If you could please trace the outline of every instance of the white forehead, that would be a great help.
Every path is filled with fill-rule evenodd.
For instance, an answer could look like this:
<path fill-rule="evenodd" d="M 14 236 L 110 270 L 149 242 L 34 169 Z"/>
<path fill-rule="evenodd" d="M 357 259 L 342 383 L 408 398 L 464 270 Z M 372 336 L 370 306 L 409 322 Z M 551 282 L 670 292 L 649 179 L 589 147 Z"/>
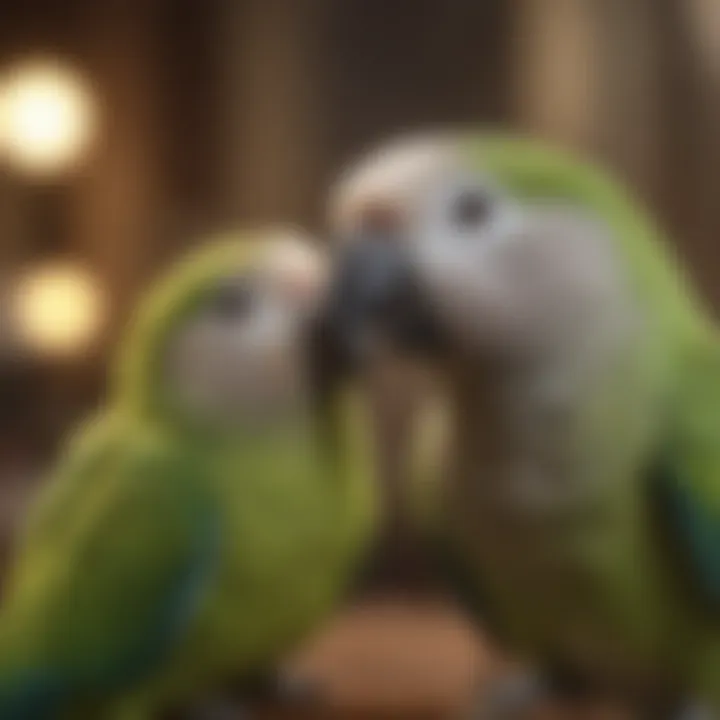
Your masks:
<path fill-rule="evenodd" d="M 388 144 L 369 154 L 340 178 L 331 196 L 330 219 L 334 228 L 342 232 L 352 228 L 354 218 L 364 206 L 378 200 L 399 205 L 403 204 L 426 183 L 440 173 L 456 165 L 455 142 L 448 136 L 432 135 L 407 138 Z"/>
<path fill-rule="evenodd" d="M 267 248 L 265 259 L 265 266 L 271 271 L 284 272 L 294 272 L 312 274 L 319 274 L 327 262 L 323 253 L 314 241 L 307 235 L 299 231 L 294 230 L 290 232 L 284 231 L 273 237 Z"/>
<path fill-rule="evenodd" d="M 304 288 L 308 291 L 318 291 L 323 287 L 328 275 L 329 269 L 327 256 L 312 238 L 299 230 L 290 230 L 283 229 L 273 236 L 266 249 L 261 263 L 262 269 L 272 280 L 282 284 Z"/>

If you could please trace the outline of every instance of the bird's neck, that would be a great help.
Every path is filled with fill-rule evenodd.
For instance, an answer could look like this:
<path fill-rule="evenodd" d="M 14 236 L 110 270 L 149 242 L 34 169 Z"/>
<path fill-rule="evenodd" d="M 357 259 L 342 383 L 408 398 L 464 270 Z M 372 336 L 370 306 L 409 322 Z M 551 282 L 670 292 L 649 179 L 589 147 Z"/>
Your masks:
<path fill-rule="evenodd" d="M 207 449 L 213 449 L 219 453 L 248 446 L 261 446 L 268 440 L 280 438 L 307 437 L 311 431 L 312 413 L 309 401 L 305 398 L 295 398 L 292 402 L 259 408 L 246 414 L 237 414 L 231 421 L 223 420 L 205 419 L 186 414 L 175 408 L 160 405 L 153 408 L 152 412 L 146 411 L 140 414 L 139 420 L 166 435 L 172 436 L 175 441 L 188 448 L 199 445 Z"/>

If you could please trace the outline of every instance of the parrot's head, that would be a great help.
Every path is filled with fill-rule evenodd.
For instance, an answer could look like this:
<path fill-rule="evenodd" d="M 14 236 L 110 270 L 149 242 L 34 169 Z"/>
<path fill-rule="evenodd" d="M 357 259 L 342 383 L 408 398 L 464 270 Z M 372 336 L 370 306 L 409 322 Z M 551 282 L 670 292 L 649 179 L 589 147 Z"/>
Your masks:
<path fill-rule="evenodd" d="M 530 140 L 475 132 L 409 138 L 381 148 L 359 162 L 340 180 L 330 207 L 334 232 L 342 241 L 331 295 L 336 327 L 350 352 L 362 355 L 380 338 L 419 358 L 476 360 L 480 357 L 521 366 L 549 361 L 554 354 L 575 352 L 638 320 L 636 301 L 668 305 L 668 318 L 681 306 L 679 286 L 661 252 L 647 237 L 650 233 L 644 216 L 611 179 L 573 157 Z"/>
<path fill-rule="evenodd" d="M 129 403 L 137 411 L 229 428 L 284 413 L 307 399 L 307 338 L 324 285 L 326 270 L 323 254 L 307 239 L 290 229 L 268 229 L 235 233 L 205 242 L 172 268 L 151 291 L 145 302 L 141 303 L 123 350 L 118 391 L 119 401 Z"/>

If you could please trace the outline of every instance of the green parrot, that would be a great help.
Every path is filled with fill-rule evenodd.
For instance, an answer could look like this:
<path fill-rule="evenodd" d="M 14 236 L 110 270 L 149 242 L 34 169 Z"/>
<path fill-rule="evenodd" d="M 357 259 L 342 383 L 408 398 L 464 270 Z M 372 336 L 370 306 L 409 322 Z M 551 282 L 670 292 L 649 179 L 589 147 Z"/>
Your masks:
<path fill-rule="evenodd" d="M 387 345 L 436 372 L 447 413 L 442 461 L 436 465 L 432 514 L 437 541 L 468 608 L 499 642 L 534 670 L 484 697 L 477 717 L 511 716 L 549 690 L 617 694 L 650 717 L 720 716 L 720 344 L 715 326 L 654 220 L 614 178 L 573 154 L 534 139 L 483 129 L 406 138 L 378 149 L 349 170 L 341 180 L 331 204 L 335 232 L 344 239 L 330 300 L 335 331 L 349 354 L 369 366 Z"/>
<path fill-rule="evenodd" d="M 0 619 L 0 717 L 4 720 L 45 720 L 76 717 L 109 720 L 149 720 L 167 708 L 200 706 L 220 687 L 267 672 L 330 613 L 349 584 L 372 536 L 375 519 L 374 491 L 367 472 L 363 402 L 325 373 L 329 369 L 314 321 L 327 274 L 322 255 L 301 237 L 284 228 L 232 233 L 195 250 L 154 288 L 132 324 L 111 383 L 107 408 L 78 433 L 32 507 L 9 574 Z"/>

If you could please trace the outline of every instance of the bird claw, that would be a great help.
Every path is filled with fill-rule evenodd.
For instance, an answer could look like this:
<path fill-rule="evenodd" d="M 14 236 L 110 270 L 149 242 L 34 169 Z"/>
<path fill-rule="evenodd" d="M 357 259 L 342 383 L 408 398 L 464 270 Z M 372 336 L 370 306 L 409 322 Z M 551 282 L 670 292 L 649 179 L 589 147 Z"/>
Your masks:
<path fill-rule="evenodd" d="M 684 706 L 673 716 L 672 720 L 718 720 L 718 715 L 708 706 L 701 704 L 692 703 Z"/>
<path fill-rule="evenodd" d="M 282 672 L 277 674 L 276 683 L 276 697 L 279 703 L 290 705 L 301 705 L 316 704 L 319 700 L 322 694 L 319 684 L 315 681 L 290 673 L 284 673 Z"/>
<path fill-rule="evenodd" d="M 479 699 L 471 710 L 468 720 L 515 720 L 525 715 L 548 695 L 548 688 L 543 678 L 539 675 L 532 673 L 519 673 L 503 679 L 481 693 Z"/>
<path fill-rule="evenodd" d="M 318 683 L 309 678 L 303 677 L 291 672 L 280 670 L 275 672 L 255 678 L 240 684 L 237 688 L 237 692 L 243 697 L 258 701 L 286 706 L 309 705 L 318 703 L 322 694 Z"/>
<path fill-rule="evenodd" d="M 190 710 L 184 715 L 183 720 L 251 720 L 247 710 L 237 703 L 229 700 L 221 699 L 213 699 L 199 704 Z"/>

